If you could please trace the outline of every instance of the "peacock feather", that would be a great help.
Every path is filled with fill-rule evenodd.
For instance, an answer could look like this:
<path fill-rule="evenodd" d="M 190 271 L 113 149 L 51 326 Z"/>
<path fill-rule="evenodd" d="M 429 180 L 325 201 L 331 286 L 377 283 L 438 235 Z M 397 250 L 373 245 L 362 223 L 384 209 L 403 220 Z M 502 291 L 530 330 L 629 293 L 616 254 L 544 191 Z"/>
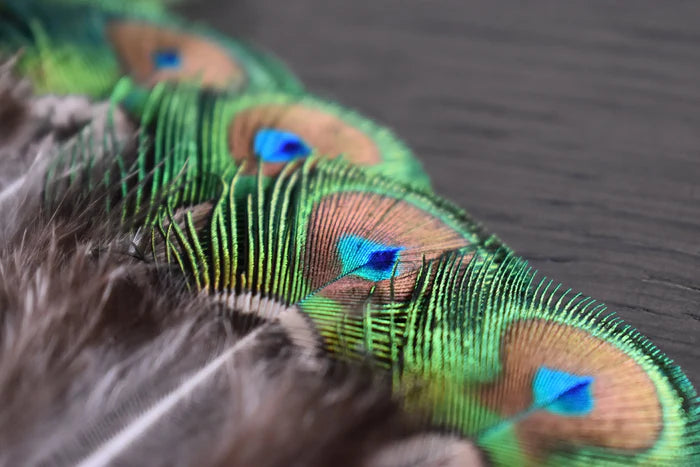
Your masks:
<path fill-rule="evenodd" d="M 286 163 L 316 155 L 339 157 L 357 165 L 366 167 L 369 173 L 378 173 L 390 178 L 423 187 L 429 186 L 427 177 L 409 149 L 387 129 L 354 112 L 309 95 L 274 93 L 248 93 L 235 97 L 222 93 L 185 86 L 159 85 L 144 97 L 135 97 L 133 87 L 125 80 L 114 97 L 136 114 L 142 114 L 142 143 L 151 149 L 138 155 L 143 177 L 149 169 L 154 169 L 155 190 L 179 177 L 192 186 L 183 202 L 195 203 L 210 200 L 217 196 L 221 179 L 229 183 L 234 174 L 253 187 L 258 169 L 266 178 L 278 174 Z M 245 169 L 237 173 L 236 168 L 243 165 Z"/>
<path fill-rule="evenodd" d="M 275 59 L 240 41 L 231 39 L 205 27 L 188 23 L 165 11 L 159 2 L 144 2 L 29 0 L 7 0 L 0 8 L 0 52 L 11 55 L 22 49 L 20 69 L 41 93 L 77 93 L 97 97 L 107 97 L 122 74 L 128 74 L 145 89 L 160 81 L 188 82 L 231 92 L 239 92 L 244 89 L 283 89 L 295 93 L 301 86 L 288 70 Z"/>
<path fill-rule="evenodd" d="M 81 135 L 79 142 L 63 152 L 56 160 L 47 180 L 57 171 L 69 171 L 80 177 L 103 177 L 106 183 L 128 183 L 121 192 L 126 193 L 130 187 L 137 187 L 135 196 L 125 209 L 136 211 L 159 208 L 155 200 L 175 185 L 181 187 L 169 193 L 169 207 L 176 207 L 214 201 L 219 197 L 223 188 L 236 178 L 234 193 L 240 198 L 257 189 L 259 165 L 263 167 L 260 184 L 265 187 L 271 185 L 273 178 L 289 161 L 302 162 L 310 157 L 323 159 L 322 148 L 334 147 L 344 164 L 360 162 L 366 152 L 381 159 L 376 165 L 364 167 L 368 176 L 379 174 L 391 180 L 414 180 L 412 191 L 424 191 L 428 182 L 417 161 L 403 143 L 394 137 L 390 131 L 351 111 L 342 110 L 339 106 L 308 95 L 257 93 L 246 94 L 234 99 L 224 94 L 186 86 L 173 87 L 164 83 L 134 99 L 134 88 L 130 80 L 124 80 L 117 86 L 100 140 L 96 141 L 93 134 L 88 130 Z M 113 121 L 115 117 L 123 117 L 117 101 L 141 116 L 141 124 L 134 150 L 124 153 L 114 148 L 120 138 L 115 132 Z M 112 154 L 114 165 L 104 174 L 88 173 L 95 152 Z M 294 118 L 289 125 L 284 125 L 286 113 L 276 105 L 299 109 L 309 119 Z M 90 189 L 94 186 L 92 180 L 85 188 Z"/>
<path fill-rule="evenodd" d="M 188 273 L 198 288 L 224 294 L 245 291 L 303 307 L 314 301 L 348 303 L 358 303 L 371 293 L 385 301 L 410 297 L 415 274 L 425 260 L 435 259 L 448 250 L 469 253 L 490 251 L 500 246 L 499 239 L 487 234 L 465 213 L 451 204 L 423 191 L 412 189 L 383 177 L 374 176 L 344 161 L 311 157 L 302 162 L 288 164 L 276 178 L 268 179 L 259 172 L 252 189 L 245 176 L 245 164 L 233 175 L 231 183 L 220 186 L 221 197 L 203 205 L 210 206 L 206 228 L 199 230 L 191 215 L 194 208 L 186 208 L 184 223 L 175 221 L 172 211 L 163 216 L 163 222 L 153 230 L 152 244 L 162 244 L 169 261 L 176 259 Z M 188 190 L 187 182 L 179 189 Z"/>
<path fill-rule="evenodd" d="M 401 306 L 385 309 L 369 303 L 361 314 L 344 316 L 346 323 L 338 327 L 337 334 L 346 336 L 346 355 L 384 355 L 392 358 L 376 360 L 379 365 L 392 368 L 396 391 L 407 394 L 406 408 L 431 412 L 436 425 L 446 427 L 474 441 L 495 465 L 696 465 L 700 460 L 700 406 L 696 391 L 681 370 L 645 337 L 607 311 L 604 306 L 585 296 L 566 291 L 546 279 L 537 280 L 525 261 L 507 253 L 505 257 L 493 255 L 480 261 L 465 257 L 448 255 L 424 267 L 419 274 L 412 299 Z"/>
<path fill-rule="evenodd" d="M 427 456 L 449 457 L 455 449 L 471 453 L 469 443 L 423 432 L 392 398 L 384 377 L 297 351 L 278 324 L 239 318 L 235 309 L 188 293 L 181 276 L 168 267 L 155 268 L 133 251 L 139 235 L 122 235 L 117 218 L 102 209 L 101 198 L 120 186 L 103 185 L 81 194 L 82 181 L 76 178 L 55 209 L 27 209 L 26 203 L 0 234 L 0 395 L 0 465 L 96 466 L 157 464 L 162 465 L 233 466 L 288 465 L 290 459 L 303 466 L 410 465 Z M 8 210 L 2 210 L 3 220 L 8 221 Z"/>

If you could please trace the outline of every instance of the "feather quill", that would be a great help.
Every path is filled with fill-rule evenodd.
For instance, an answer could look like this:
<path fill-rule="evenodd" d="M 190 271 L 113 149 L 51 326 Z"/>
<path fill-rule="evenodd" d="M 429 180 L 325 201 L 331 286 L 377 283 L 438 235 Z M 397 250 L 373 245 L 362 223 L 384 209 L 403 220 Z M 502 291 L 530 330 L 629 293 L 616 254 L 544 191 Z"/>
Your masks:
<path fill-rule="evenodd" d="M 97 447 L 77 464 L 78 467 L 97 467 L 109 465 L 122 454 L 143 438 L 148 430 L 152 429 L 162 419 L 168 416 L 178 404 L 182 404 L 184 399 L 192 397 L 196 391 L 201 391 L 200 387 L 205 385 L 217 372 L 221 372 L 234 359 L 237 352 L 244 350 L 249 343 L 255 340 L 257 331 L 255 331 L 214 357 L 215 358 L 193 374 L 186 376 L 180 384 L 168 393 L 163 395 L 158 402 L 119 430 L 120 431 Z"/>

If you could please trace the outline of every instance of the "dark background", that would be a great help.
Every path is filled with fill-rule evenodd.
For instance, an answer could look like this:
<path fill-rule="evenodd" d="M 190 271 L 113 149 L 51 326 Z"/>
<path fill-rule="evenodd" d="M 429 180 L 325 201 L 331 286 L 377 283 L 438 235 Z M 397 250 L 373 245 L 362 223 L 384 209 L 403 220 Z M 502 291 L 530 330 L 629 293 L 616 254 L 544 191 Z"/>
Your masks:
<path fill-rule="evenodd" d="M 661 2 L 657 0 L 613 1 L 578 1 L 362 0 L 212 0 L 188 3 L 181 8 L 189 17 L 203 20 L 228 34 L 252 40 L 283 58 L 314 93 L 340 101 L 392 127 L 418 152 L 439 193 L 463 206 L 543 273 L 602 301 L 649 337 L 686 370 L 692 381 L 700 385 L 700 1 Z"/>

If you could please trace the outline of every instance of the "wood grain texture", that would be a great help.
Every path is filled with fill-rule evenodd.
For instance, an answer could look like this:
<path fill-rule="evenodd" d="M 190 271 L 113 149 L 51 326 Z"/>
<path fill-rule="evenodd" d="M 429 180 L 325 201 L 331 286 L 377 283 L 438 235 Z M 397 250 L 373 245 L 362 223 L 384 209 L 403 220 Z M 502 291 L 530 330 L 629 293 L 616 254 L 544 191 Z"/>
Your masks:
<path fill-rule="evenodd" d="M 700 384 L 700 2 L 692 1 L 659 2 L 652 0 L 625 2 L 599 0 L 500 2 L 461 0 L 300 0 L 281 2 L 212 0 L 184 5 L 183 11 L 226 32 L 253 40 L 286 60 L 313 92 L 341 101 L 391 126 L 416 149 L 439 191 L 471 212 L 543 273 L 602 301 L 649 337 L 682 366 L 696 384 Z"/>

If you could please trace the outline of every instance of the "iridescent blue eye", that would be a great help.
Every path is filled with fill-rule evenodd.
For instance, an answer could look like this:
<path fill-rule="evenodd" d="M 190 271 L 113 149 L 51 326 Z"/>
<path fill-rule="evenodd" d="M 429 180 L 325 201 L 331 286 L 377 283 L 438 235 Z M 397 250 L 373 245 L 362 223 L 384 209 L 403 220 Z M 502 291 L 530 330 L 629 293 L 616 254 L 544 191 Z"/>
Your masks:
<path fill-rule="evenodd" d="M 178 50 L 174 49 L 161 49 L 153 53 L 153 63 L 155 68 L 159 70 L 176 69 L 180 67 L 182 62 L 180 54 Z"/>
<path fill-rule="evenodd" d="M 367 262 L 366 267 L 380 274 L 390 274 L 398 258 L 401 248 L 397 248 L 388 248 L 384 250 L 375 251 L 371 253 Z"/>
<path fill-rule="evenodd" d="M 391 278 L 403 247 L 390 246 L 379 243 L 354 235 L 344 235 L 339 239 L 338 246 L 339 255 L 342 263 L 343 275 L 352 274 L 375 282 Z"/>
<path fill-rule="evenodd" d="M 255 135 L 253 148 L 255 153 L 262 161 L 271 163 L 288 162 L 298 158 L 310 156 L 312 150 L 300 137 L 293 133 L 269 128 L 261 128 Z"/>
<path fill-rule="evenodd" d="M 594 380 L 591 376 L 578 376 L 561 371 L 540 367 L 536 373 L 533 381 L 534 405 L 538 407 L 544 407 L 551 412 L 564 415 L 586 415 L 593 410 L 594 403 L 590 388 Z"/>

